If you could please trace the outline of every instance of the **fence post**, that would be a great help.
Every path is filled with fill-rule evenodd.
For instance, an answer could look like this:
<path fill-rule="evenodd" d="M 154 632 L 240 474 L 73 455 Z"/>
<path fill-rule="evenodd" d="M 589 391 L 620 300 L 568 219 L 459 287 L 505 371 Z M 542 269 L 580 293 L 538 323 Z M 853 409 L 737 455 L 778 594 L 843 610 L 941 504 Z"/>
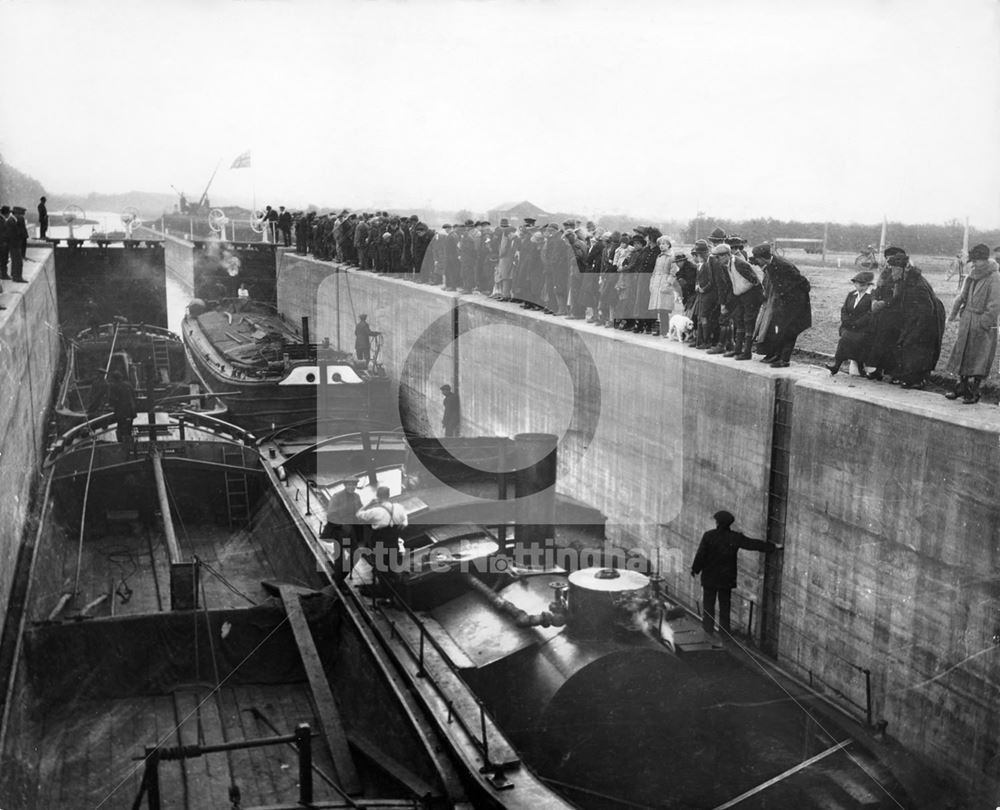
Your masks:
<path fill-rule="evenodd" d="M 310 805 L 313 801 L 312 764 L 311 739 L 311 730 L 308 723 L 300 723 L 296 728 L 295 735 L 299 765 L 299 781 L 300 787 L 299 802 L 304 805 Z"/>
<path fill-rule="evenodd" d="M 158 775 L 159 749 L 154 746 L 147 746 L 145 750 L 146 758 L 146 767 L 145 778 L 149 805 L 148 803 L 149 810 L 161 810 L 159 777 Z"/>

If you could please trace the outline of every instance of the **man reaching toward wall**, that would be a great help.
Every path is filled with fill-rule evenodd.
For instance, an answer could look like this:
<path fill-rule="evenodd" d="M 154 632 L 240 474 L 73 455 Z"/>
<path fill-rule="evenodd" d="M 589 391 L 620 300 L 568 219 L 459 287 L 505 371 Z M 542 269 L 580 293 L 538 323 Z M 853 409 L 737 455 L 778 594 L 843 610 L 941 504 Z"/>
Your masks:
<path fill-rule="evenodd" d="M 700 572 L 703 591 L 703 627 L 708 635 L 714 637 L 715 605 L 717 599 L 719 606 L 719 625 L 725 636 L 730 636 L 731 590 L 737 586 L 737 554 L 740 549 L 768 552 L 784 547 L 770 542 L 752 539 L 730 528 L 736 519 L 730 512 L 723 510 L 712 515 L 716 523 L 716 528 L 705 533 L 702 538 L 691 568 L 691 576 L 697 576 Z M 719 646 L 717 642 L 712 646 Z"/>

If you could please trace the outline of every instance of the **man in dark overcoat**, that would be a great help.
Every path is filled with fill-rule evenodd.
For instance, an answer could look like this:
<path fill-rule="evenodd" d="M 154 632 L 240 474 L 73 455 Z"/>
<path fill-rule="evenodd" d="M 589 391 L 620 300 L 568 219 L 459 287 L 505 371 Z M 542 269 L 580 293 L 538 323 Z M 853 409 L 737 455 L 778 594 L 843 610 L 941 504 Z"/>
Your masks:
<path fill-rule="evenodd" d="M 764 275 L 763 284 L 765 299 L 758 318 L 754 337 L 758 352 L 765 355 L 761 362 L 769 363 L 773 368 L 787 368 L 799 334 L 811 326 L 810 284 L 795 265 L 781 257 L 773 255 L 769 243 L 753 247 L 751 262 L 762 268 Z"/>
<path fill-rule="evenodd" d="M 770 553 L 783 547 L 776 544 L 747 537 L 731 528 L 735 518 L 730 512 L 723 510 L 713 515 L 717 528 L 704 533 L 692 564 L 691 575 L 696 576 L 700 573 L 703 592 L 703 627 L 708 634 L 713 635 L 715 622 L 715 604 L 718 599 L 719 606 L 719 626 L 727 637 L 730 633 L 731 591 L 737 586 L 737 556 L 740 549 Z"/>

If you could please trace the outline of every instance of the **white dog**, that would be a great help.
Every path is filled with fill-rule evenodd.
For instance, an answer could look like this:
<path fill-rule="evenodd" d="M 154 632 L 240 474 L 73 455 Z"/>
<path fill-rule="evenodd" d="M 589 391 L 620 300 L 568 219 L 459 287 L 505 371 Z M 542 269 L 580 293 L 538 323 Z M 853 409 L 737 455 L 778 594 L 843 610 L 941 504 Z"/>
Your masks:
<path fill-rule="evenodd" d="M 692 335 L 694 328 L 694 323 L 692 319 L 683 314 L 673 314 L 670 318 L 668 331 L 666 337 L 679 342 L 684 342 Z"/>

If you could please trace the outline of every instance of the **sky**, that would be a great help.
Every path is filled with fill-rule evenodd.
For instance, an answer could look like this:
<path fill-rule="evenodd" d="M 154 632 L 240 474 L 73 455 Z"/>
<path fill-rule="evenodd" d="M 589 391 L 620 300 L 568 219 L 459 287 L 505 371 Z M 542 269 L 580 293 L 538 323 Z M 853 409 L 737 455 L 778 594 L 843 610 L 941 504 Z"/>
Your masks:
<path fill-rule="evenodd" d="M 1000 227 L 1000 4 L 994 0 L 546 0 L 206 0 L 161 0 L 155 3 L 72 0 L 0 0 L 0 29 L 28 34 L 4 39 L 2 63 L 17 66 L 16 79 L 0 85 L 0 155 L 53 192 L 185 191 L 196 200 L 218 165 L 210 196 L 215 203 L 457 209 L 484 211 L 504 202 L 529 200 L 548 210 L 686 219 L 700 211 L 722 218 L 768 217 L 839 222 L 943 222 L 967 217 L 978 228 Z M 250 169 L 229 169 L 234 157 L 250 149 Z"/>

